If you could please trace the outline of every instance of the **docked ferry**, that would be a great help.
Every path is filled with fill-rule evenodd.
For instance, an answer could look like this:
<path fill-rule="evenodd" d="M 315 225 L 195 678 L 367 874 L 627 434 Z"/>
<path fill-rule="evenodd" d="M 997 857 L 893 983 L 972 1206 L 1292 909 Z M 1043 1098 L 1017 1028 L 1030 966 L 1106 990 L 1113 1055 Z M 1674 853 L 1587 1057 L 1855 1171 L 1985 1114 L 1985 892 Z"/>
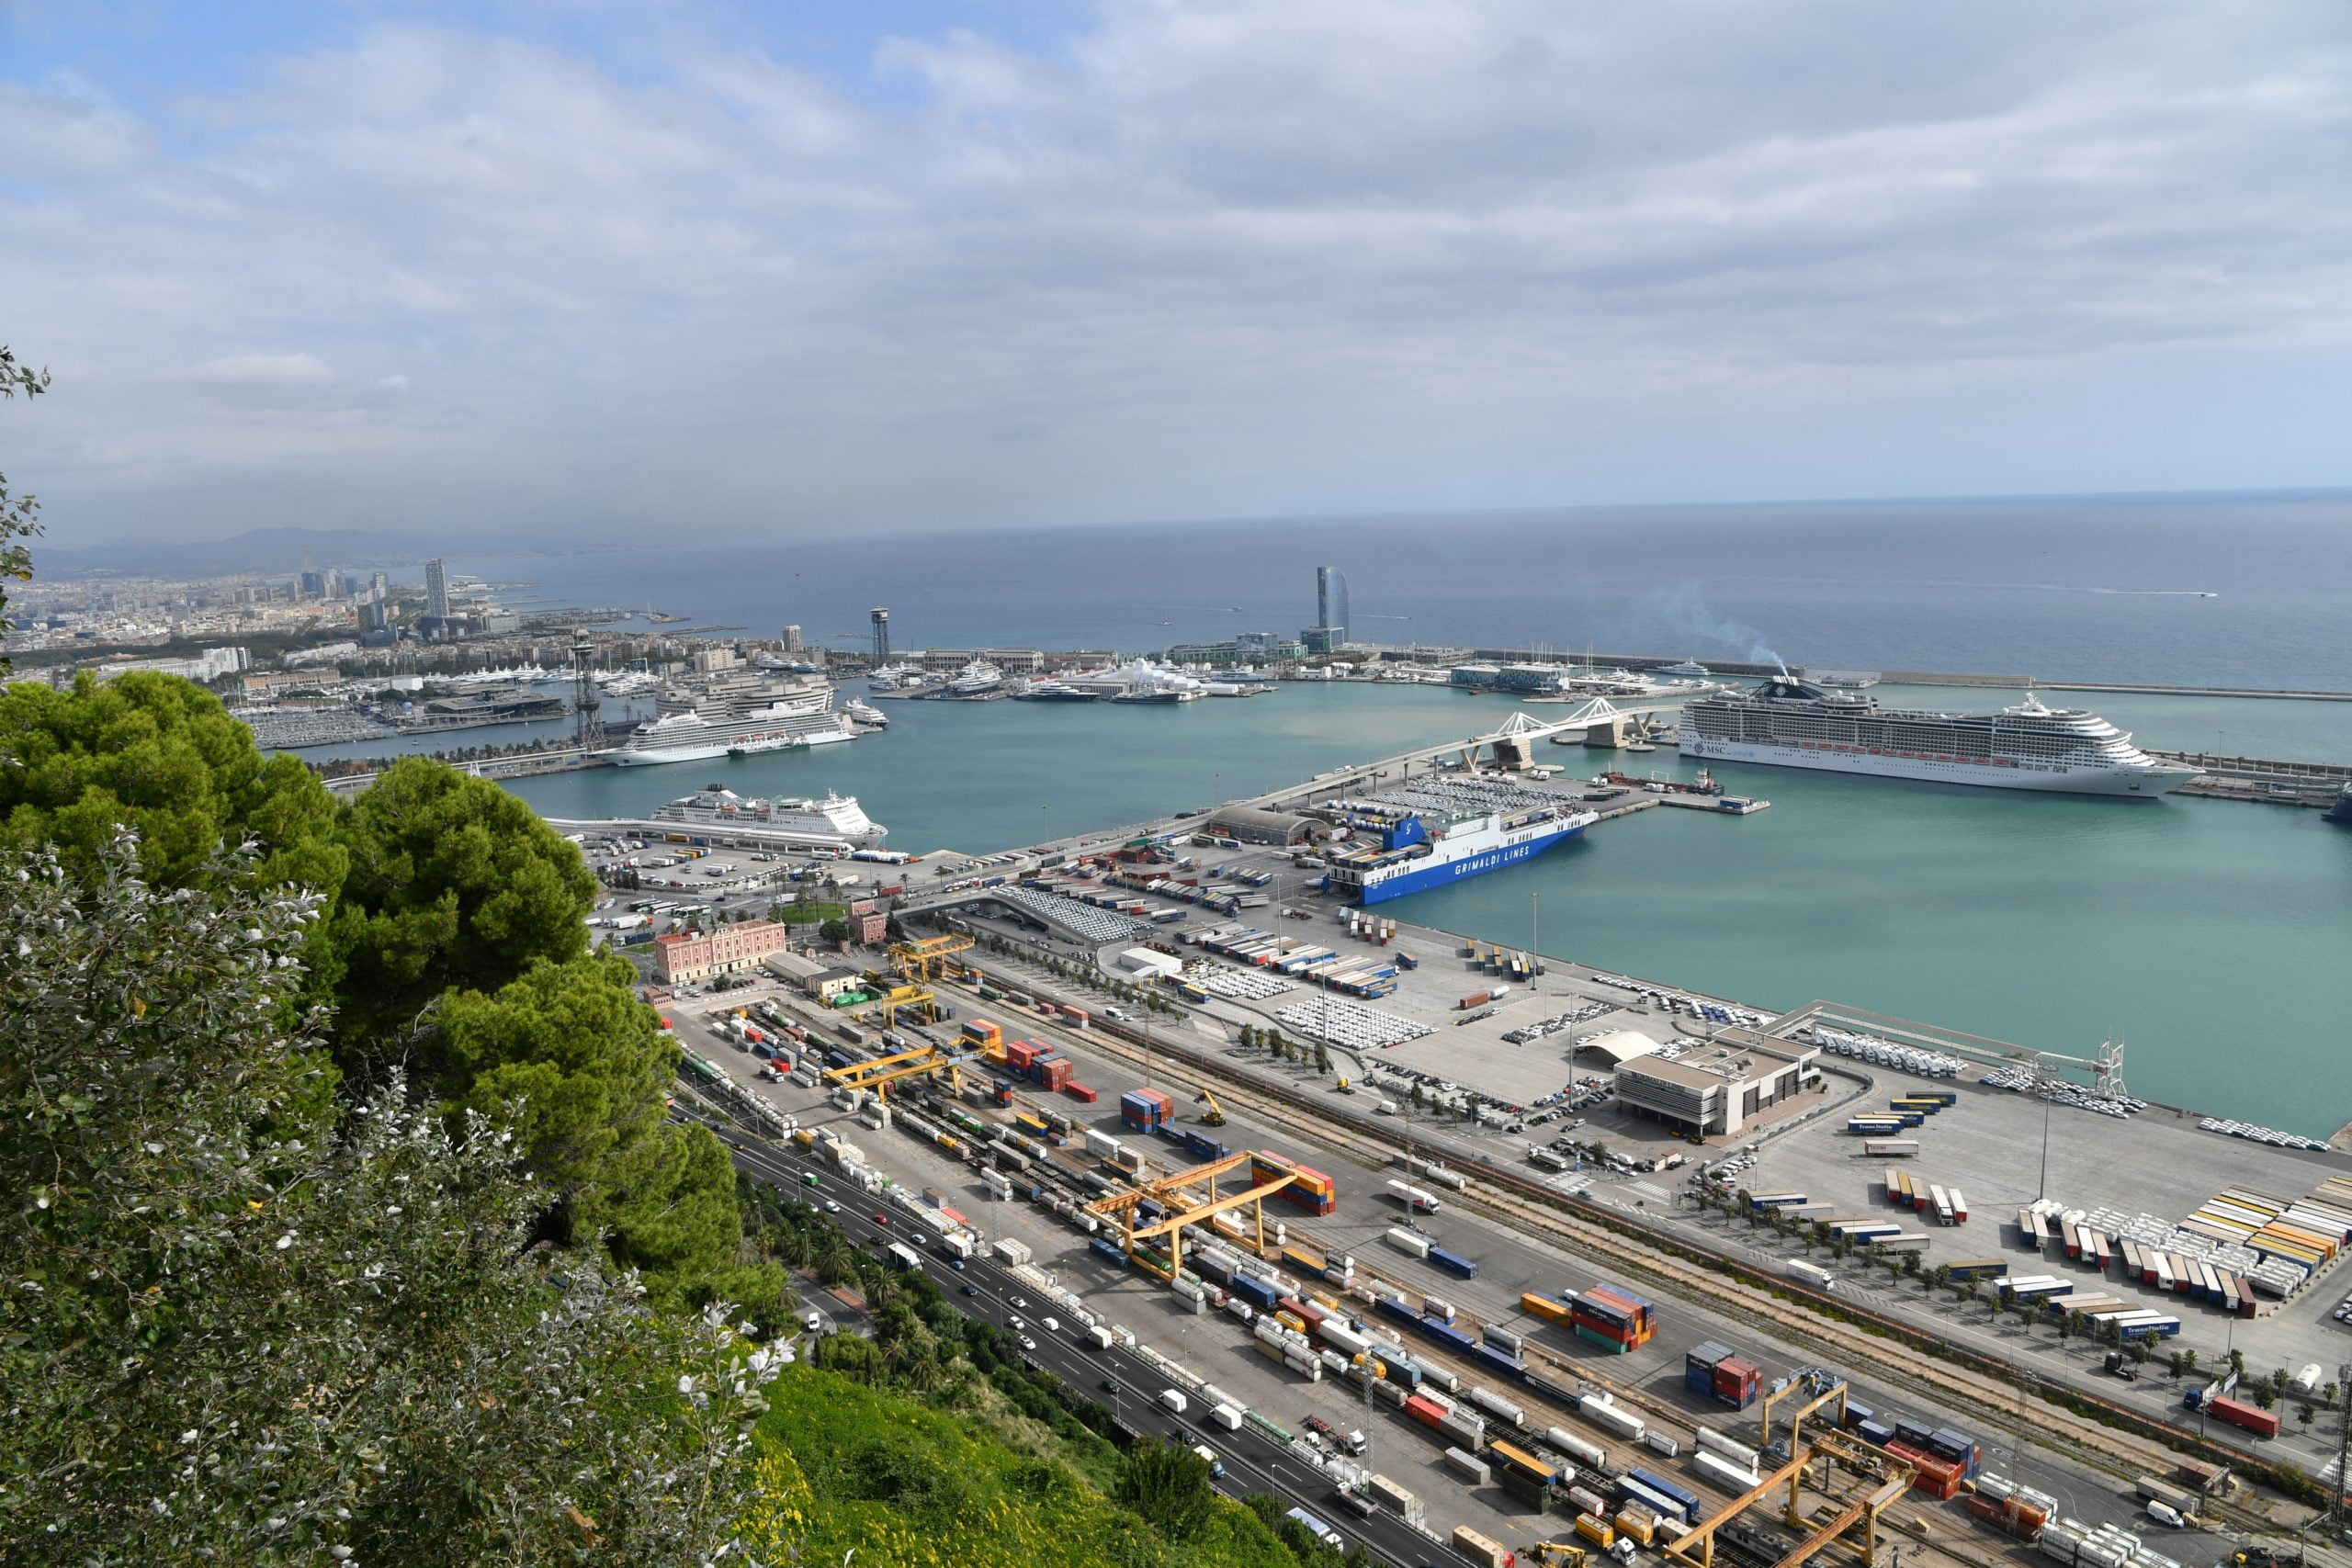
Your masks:
<path fill-rule="evenodd" d="M 1681 749 L 1686 755 L 1713 761 L 1747 762 L 2001 788 L 2103 795 L 2155 797 L 2201 775 L 2198 770 L 2155 759 L 2132 745 L 2131 736 L 2087 710 L 2049 707 L 2031 693 L 2020 703 L 1995 712 L 1965 713 L 1886 708 L 1861 693 L 1784 675 L 1769 680 L 1752 693 L 1713 694 L 1681 707 Z"/>
<path fill-rule="evenodd" d="M 1546 806 L 1516 812 L 1499 811 L 1457 818 L 1434 829 L 1421 812 L 1397 807 L 1362 804 L 1349 810 L 1345 819 L 1360 839 L 1369 836 L 1373 842 L 1334 846 L 1327 854 L 1326 891 L 1371 905 L 1499 870 L 1520 863 L 1581 833 L 1598 819 L 1597 814 Z"/>
<path fill-rule="evenodd" d="M 657 824 L 687 826 L 709 829 L 756 829 L 762 838 L 801 840 L 816 844 L 866 848 L 879 844 L 888 830 L 866 817 L 855 797 L 829 794 L 821 799 L 746 797 L 715 784 L 652 809 L 648 819 Z"/>
<path fill-rule="evenodd" d="M 797 677 L 785 680 L 732 672 L 708 679 L 698 691 L 665 686 L 659 698 L 657 716 L 631 731 L 622 745 L 606 753 L 615 763 L 627 766 L 700 761 L 848 740 L 853 735 L 841 715 L 832 710 L 833 688 L 821 678 Z"/>

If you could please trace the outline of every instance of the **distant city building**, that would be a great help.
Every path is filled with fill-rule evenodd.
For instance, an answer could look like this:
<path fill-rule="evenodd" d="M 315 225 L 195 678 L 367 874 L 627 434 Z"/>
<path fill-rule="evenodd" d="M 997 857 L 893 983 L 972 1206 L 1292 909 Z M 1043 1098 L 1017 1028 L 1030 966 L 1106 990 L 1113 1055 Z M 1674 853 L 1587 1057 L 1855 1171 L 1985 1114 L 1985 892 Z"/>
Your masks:
<path fill-rule="evenodd" d="M 248 649 L 242 646 L 208 649 L 190 658 L 134 659 L 111 661 L 92 667 L 100 680 L 108 680 L 129 671 L 142 671 L 178 676 L 204 683 L 245 671 L 250 663 Z"/>
<path fill-rule="evenodd" d="M 444 561 L 437 557 L 427 561 L 425 570 L 426 612 L 428 617 L 436 621 L 447 621 L 451 615 Z"/>
<path fill-rule="evenodd" d="M 1293 662 L 1306 655 L 1306 648 L 1302 640 L 1284 638 L 1273 633 L 1244 633 L 1230 641 L 1172 645 L 1167 651 L 1167 658 L 1173 663 L 1225 668 L 1244 664 Z"/>
<path fill-rule="evenodd" d="M 765 920 L 719 926 L 707 933 L 682 933 L 659 937 L 655 942 L 655 967 L 660 979 L 670 984 L 690 983 L 720 974 L 732 974 L 759 966 L 763 960 L 786 947 L 786 927 Z"/>
<path fill-rule="evenodd" d="M 352 641 L 342 641 L 288 652 L 282 656 L 280 663 L 288 668 L 317 663 L 330 663 L 358 651 L 358 645 Z"/>
<path fill-rule="evenodd" d="M 889 661 L 890 645 L 888 608 L 876 606 L 869 611 L 872 631 L 872 662 L 877 669 Z"/>
<path fill-rule="evenodd" d="M 1344 644 L 1348 638 L 1350 615 L 1347 582 L 1343 573 L 1335 568 L 1318 567 L 1317 574 L 1317 629 L 1329 633 L 1333 645 Z"/>
<path fill-rule="evenodd" d="M 803 627 L 797 623 L 783 626 L 782 636 L 783 650 L 787 653 L 797 654 L 804 651 Z"/>
<path fill-rule="evenodd" d="M 383 632 L 388 626 L 387 605 L 381 601 L 371 600 L 361 604 L 357 613 L 358 624 L 363 633 Z"/>

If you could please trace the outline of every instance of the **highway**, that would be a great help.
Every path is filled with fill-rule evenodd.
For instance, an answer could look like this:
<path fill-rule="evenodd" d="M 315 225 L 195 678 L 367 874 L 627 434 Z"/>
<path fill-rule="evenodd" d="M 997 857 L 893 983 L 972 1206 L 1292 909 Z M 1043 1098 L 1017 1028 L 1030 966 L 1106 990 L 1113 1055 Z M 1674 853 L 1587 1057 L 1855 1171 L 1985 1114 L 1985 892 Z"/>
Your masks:
<path fill-rule="evenodd" d="M 737 1168 L 804 1201 L 839 1206 L 828 1215 L 853 1242 L 872 1253 L 892 1241 L 904 1241 L 922 1256 L 923 1272 L 961 1312 L 1031 1339 L 1023 1359 L 1058 1377 L 1074 1392 L 1111 1410 L 1122 1427 L 1137 1434 L 1214 1450 L 1225 1468 L 1217 1487 L 1231 1497 L 1255 1492 L 1273 1495 L 1326 1521 L 1350 1545 L 1361 1545 L 1385 1562 L 1409 1565 L 1438 1562 L 1443 1555 L 1439 1544 L 1385 1511 L 1360 1518 L 1339 1504 L 1331 1480 L 1251 1427 L 1228 1432 L 1208 1426 L 1200 1399 L 1188 1395 L 1189 1409 L 1180 1417 L 1159 1402 L 1170 1379 L 1122 1346 L 1098 1352 L 1074 1339 L 1069 1323 L 1057 1334 L 1042 1328 L 1044 1317 L 1060 1315 L 1054 1304 L 1028 1296 L 1019 1281 L 993 1261 L 976 1257 L 960 1270 L 922 1245 L 931 1235 L 902 1221 L 876 1223 L 887 1212 L 880 1200 L 853 1188 L 827 1167 L 793 1150 L 749 1144 L 731 1130 L 714 1128 L 728 1137 Z"/>

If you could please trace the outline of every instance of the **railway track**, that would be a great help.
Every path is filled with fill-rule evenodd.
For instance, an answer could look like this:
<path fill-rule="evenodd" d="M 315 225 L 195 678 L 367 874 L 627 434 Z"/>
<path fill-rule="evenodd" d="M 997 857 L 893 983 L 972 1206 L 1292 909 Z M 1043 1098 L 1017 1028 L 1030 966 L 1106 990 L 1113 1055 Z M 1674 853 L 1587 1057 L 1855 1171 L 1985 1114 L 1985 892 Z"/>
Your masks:
<path fill-rule="evenodd" d="M 1662 1248 L 1690 1249 L 1679 1237 L 1655 1243 L 1627 1235 L 1632 1222 L 1475 1158 L 1455 1164 L 1480 1180 L 1455 1198 L 1528 1235 L 1570 1249 L 1640 1284 L 1704 1304 L 1743 1324 L 1799 1343 L 1829 1341 L 1842 1363 L 1892 1387 L 1966 1410 L 1973 1421 L 2025 1442 L 2063 1449 L 2128 1484 L 2137 1476 L 2171 1471 L 2178 1450 L 2138 1430 L 2145 1416 L 2070 1388 L 2063 1393 L 2132 1425 L 2121 1430 L 2041 1399 L 2024 1411 L 2004 1367 L 1963 1368 L 1906 1342 L 1928 1337 L 1912 1325 L 1842 1302 L 1822 1303 L 1839 1316 L 1804 1309 L 1736 1277 L 1736 1259 L 1685 1262 Z M 1295 1130 L 1297 1135 L 1383 1169 L 1403 1153 L 1403 1141 L 1354 1122 L 1315 1098 L 1249 1077 L 1191 1048 L 1178 1034 L 1143 1038 L 1123 1026 L 1098 1021 L 1081 1034 L 1062 1038 L 1170 1080 L 1191 1079 L 1189 1092 L 1211 1087 L 1222 1101 Z M 2214 1510 L 2231 1522 L 2254 1530 L 2278 1528 L 2260 1513 L 2222 1504 Z M 2191 1438 L 2184 1446 L 2229 1463 L 2243 1464 L 2245 1457 L 2232 1450 L 2200 1449 Z M 1039 973 L 1022 987 L 1034 995 L 1059 989 Z M 1782 1296 L 1803 1299 L 1810 1292 L 1775 1283 Z M 1856 1321 L 1881 1328 L 1888 1339 L 1862 1332 Z"/>

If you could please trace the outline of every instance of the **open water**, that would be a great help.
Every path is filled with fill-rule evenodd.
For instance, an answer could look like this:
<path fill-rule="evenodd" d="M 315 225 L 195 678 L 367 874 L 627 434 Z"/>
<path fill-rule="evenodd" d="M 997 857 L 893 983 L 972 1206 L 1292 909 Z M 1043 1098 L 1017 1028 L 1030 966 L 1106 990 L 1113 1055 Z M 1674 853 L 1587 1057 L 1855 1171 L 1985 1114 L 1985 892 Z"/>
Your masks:
<path fill-rule="evenodd" d="M 1598 511 L 1477 516 L 695 543 L 449 564 L 491 581 L 531 581 L 545 601 L 648 608 L 765 637 L 797 622 L 813 644 L 864 648 L 868 605 L 889 605 L 897 645 L 1143 649 L 1312 624 L 1315 565 L 1348 573 L 1360 640 L 1763 659 L 1839 667 L 2028 673 L 2042 679 L 2352 691 L 2352 497 L 2342 493 Z M 1781 771 L 1724 769 L 1732 787 L 1775 802 L 1747 819 L 1660 809 L 1611 824 L 1530 865 L 1399 902 L 1401 917 L 1524 944 L 1539 896 L 1545 951 L 1777 1008 L 1824 998 L 2078 1055 L 2109 1036 L 2129 1041 L 2128 1083 L 2145 1096 L 2324 1135 L 2352 1119 L 2343 1042 L 2352 1023 L 2352 835 L 2306 810 L 2216 801 L 2095 802 Z M 1510 704 L 1430 690 L 1291 684 L 1271 697 L 1163 708 L 1120 705 L 893 704 L 888 733 L 815 752 L 518 781 L 514 788 L 551 816 L 631 814 L 714 779 L 748 794 L 854 793 L 901 848 L 990 850 L 1127 823 L 1300 781 L 1317 771 L 1489 729 Z M 2155 746 L 2322 761 L 2352 760 L 2352 704 L 2098 694 L 2075 698 Z M 1882 688 L 1883 700 L 1978 707 L 2010 702 L 2013 693 Z M 469 731 L 435 744 L 499 743 L 535 731 Z"/>
<path fill-rule="evenodd" d="M 1722 769 L 1726 784 L 1775 804 L 1745 819 L 1663 808 L 1615 820 L 1525 866 L 1387 905 L 1399 917 L 1545 952 L 1778 1009 L 1824 998 L 2076 1055 L 2111 1036 L 2129 1041 L 2128 1083 L 2143 1096 L 2324 1135 L 2352 1118 L 2352 1077 L 2339 1067 L 2352 991 L 2352 835 L 2308 810 L 2219 801 L 2098 802 L 1766 769 Z M 551 817 L 629 816 L 709 782 L 750 795 L 854 794 L 901 850 L 993 850 L 1119 826 L 1299 782 L 1315 773 L 1489 730 L 1512 704 L 1435 689 L 1287 683 L 1274 695 L 1168 707 L 1119 705 L 888 703 L 889 730 L 841 746 L 752 758 L 520 779 L 509 786 Z M 2352 704 L 2116 697 L 2093 703 L 2155 744 L 2198 745 L 2217 723 L 2253 747 L 2352 756 Z M 1547 761 L 1687 775 L 1671 751 L 1634 756 L 1547 747 Z M 1886 688 L 1884 697 L 2006 701 L 2004 694 Z"/>

